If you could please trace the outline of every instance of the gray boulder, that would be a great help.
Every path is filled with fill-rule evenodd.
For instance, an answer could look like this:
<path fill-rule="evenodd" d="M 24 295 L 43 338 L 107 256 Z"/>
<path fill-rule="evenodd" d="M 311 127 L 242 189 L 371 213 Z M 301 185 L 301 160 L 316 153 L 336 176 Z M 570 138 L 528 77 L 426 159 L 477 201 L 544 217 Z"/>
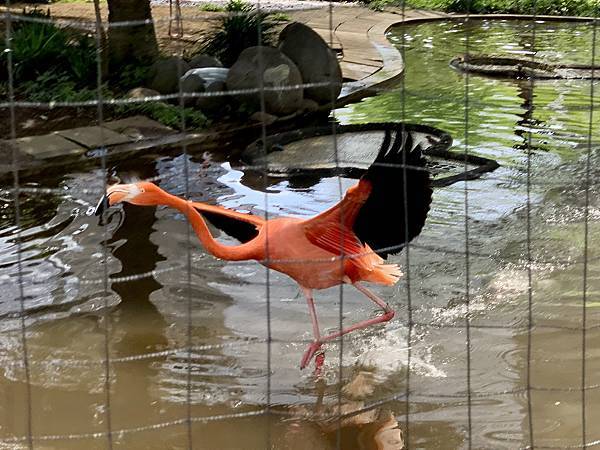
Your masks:
<path fill-rule="evenodd" d="M 198 68 L 217 67 L 223 67 L 222 63 L 216 58 L 212 56 L 204 54 L 197 54 L 189 61 L 189 65 L 190 69 Z"/>
<path fill-rule="evenodd" d="M 268 114 L 280 115 L 286 115 L 296 111 L 302 107 L 303 93 L 303 88 L 290 88 L 290 86 L 301 85 L 302 81 L 300 72 L 294 63 L 279 50 L 274 48 L 257 46 L 245 49 L 240 55 L 238 59 L 230 69 L 226 82 L 228 91 L 251 89 L 261 89 L 261 77 L 264 88 L 265 110 Z M 260 109 L 261 92 L 244 94 L 233 94 L 241 102 L 247 103 L 256 110 Z"/>
<path fill-rule="evenodd" d="M 158 60 L 150 67 L 149 74 L 149 87 L 163 94 L 168 94 L 178 92 L 179 88 L 179 77 L 190 69 L 186 61 L 178 57 L 173 56 L 168 58 Z"/>
<path fill-rule="evenodd" d="M 199 68 L 188 70 L 182 77 L 182 91 L 188 93 L 214 93 L 226 91 L 226 78 L 230 69 L 219 67 L 207 67 L 205 68 Z M 218 108 L 228 101 L 225 95 L 216 95 L 207 97 L 193 97 L 186 100 L 186 104 L 194 104 L 205 110 L 210 110 Z"/>
<path fill-rule="evenodd" d="M 332 84 L 324 86 L 305 88 L 304 96 L 313 100 L 320 104 L 328 103 L 337 98 L 341 90 L 342 80 L 342 72 L 335 53 L 319 35 L 309 27 L 296 21 L 286 26 L 279 35 L 279 49 L 296 64 L 301 74 L 304 83 L 320 83 L 324 82 Z"/>

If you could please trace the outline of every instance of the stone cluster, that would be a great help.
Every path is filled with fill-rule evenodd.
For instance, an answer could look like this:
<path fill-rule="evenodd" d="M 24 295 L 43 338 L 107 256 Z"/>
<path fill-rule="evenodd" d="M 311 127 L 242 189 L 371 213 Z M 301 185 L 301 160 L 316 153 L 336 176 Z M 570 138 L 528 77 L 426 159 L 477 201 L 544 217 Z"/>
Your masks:
<path fill-rule="evenodd" d="M 130 97 L 148 97 L 181 92 L 188 94 L 210 93 L 211 95 L 186 96 L 185 105 L 199 108 L 207 112 L 222 112 L 227 105 L 244 105 L 246 110 L 256 112 L 252 117 L 273 121 L 277 118 L 300 112 L 308 112 L 332 106 L 341 91 L 342 75 L 337 56 L 320 36 L 309 27 L 294 21 L 281 30 L 277 47 L 257 46 L 245 49 L 230 68 L 224 68 L 220 61 L 212 56 L 200 54 L 188 61 L 175 57 L 166 58 L 155 62 L 150 70 L 148 87 L 136 89 L 129 93 Z"/>

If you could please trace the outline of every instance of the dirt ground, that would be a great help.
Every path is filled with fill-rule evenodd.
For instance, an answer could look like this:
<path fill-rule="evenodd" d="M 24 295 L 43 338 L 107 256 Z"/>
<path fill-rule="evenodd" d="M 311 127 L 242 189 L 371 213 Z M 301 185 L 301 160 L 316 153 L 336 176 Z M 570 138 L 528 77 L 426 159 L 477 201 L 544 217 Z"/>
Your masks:
<path fill-rule="evenodd" d="M 176 54 L 181 51 L 190 52 L 198 46 L 203 34 L 215 26 L 217 19 L 223 14 L 218 12 L 210 12 L 202 11 L 198 6 L 185 6 L 181 8 L 183 35 L 178 37 L 176 23 L 170 20 L 170 10 L 169 5 L 152 5 L 152 15 L 155 22 L 155 31 L 161 50 L 166 53 L 172 52 Z M 79 1 L 75 2 L 63 2 L 47 5 L 37 6 L 45 10 L 49 9 L 52 17 L 56 19 L 74 20 L 80 26 L 93 29 L 95 21 L 94 3 L 90 1 Z M 24 7 L 31 8 L 31 4 L 19 3 L 14 3 L 10 9 L 21 12 Z M 108 22 L 108 12 L 107 5 L 103 2 L 101 6 L 102 20 Z M 172 33 L 168 34 L 171 22 Z"/>

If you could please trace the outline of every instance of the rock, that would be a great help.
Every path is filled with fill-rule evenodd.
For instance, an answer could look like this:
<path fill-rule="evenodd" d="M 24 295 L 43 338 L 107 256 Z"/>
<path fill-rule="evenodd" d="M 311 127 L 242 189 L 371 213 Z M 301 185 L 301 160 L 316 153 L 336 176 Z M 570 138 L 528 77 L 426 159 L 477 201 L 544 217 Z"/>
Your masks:
<path fill-rule="evenodd" d="M 183 92 L 198 93 L 213 93 L 226 91 L 226 85 L 225 83 L 229 69 L 220 67 L 208 67 L 204 68 L 199 68 L 188 70 L 181 79 Z M 186 100 L 186 104 L 194 104 L 205 110 L 216 109 L 226 102 L 226 95 L 203 97 L 193 97 Z"/>
<path fill-rule="evenodd" d="M 141 87 L 137 87 L 139 88 L 134 88 L 127 92 L 125 96 L 126 98 L 135 99 L 143 99 L 147 97 L 153 97 L 162 95 L 157 91 L 152 89 Z"/>
<path fill-rule="evenodd" d="M 277 120 L 277 116 L 272 115 L 261 111 L 257 111 L 251 115 L 249 119 L 252 121 L 258 122 L 262 122 L 266 125 L 269 125 L 273 123 Z"/>
<path fill-rule="evenodd" d="M 189 65 L 190 70 L 191 69 L 199 68 L 216 67 L 220 68 L 224 66 L 218 59 L 212 56 L 204 54 L 197 54 L 190 60 Z"/>
<path fill-rule="evenodd" d="M 306 112 L 314 112 L 318 110 L 319 109 L 319 105 L 316 101 L 311 99 L 305 98 L 302 102 L 302 107 L 301 109 Z"/>
<path fill-rule="evenodd" d="M 342 76 L 340 65 L 335 54 L 321 37 L 309 27 L 296 21 L 285 27 L 279 35 L 279 49 L 297 65 L 304 83 L 320 83 L 325 82 L 334 84 L 315 87 L 304 88 L 304 97 L 314 100 L 319 104 L 331 103 L 332 98 L 337 98 L 341 90 Z"/>
<path fill-rule="evenodd" d="M 223 95 L 219 95 L 204 97 L 199 97 L 196 104 L 203 110 L 208 111 L 215 111 L 225 106 L 223 105 L 229 104 L 230 96 L 221 94 Z M 225 81 L 216 80 L 207 85 L 205 92 L 207 93 L 223 93 L 227 90 Z"/>
<path fill-rule="evenodd" d="M 149 74 L 149 87 L 163 94 L 168 94 L 178 92 L 179 88 L 179 77 L 189 70 L 189 64 L 180 58 L 174 56 L 167 58 L 158 60 L 150 67 Z"/>
<path fill-rule="evenodd" d="M 231 68 L 227 77 L 226 85 L 229 91 L 235 90 L 256 89 L 261 88 L 261 76 L 264 88 L 277 88 L 273 90 L 264 90 L 265 110 L 268 114 L 285 115 L 299 110 L 302 106 L 303 88 L 277 89 L 302 84 L 302 79 L 299 71 L 295 64 L 279 50 L 274 48 L 257 46 L 245 49 Z M 242 102 L 247 103 L 256 110 L 260 109 L 260 92 L 244 94 L 234 94 L 236 98 Z M 262 73 L 259 73 L 259 51 L 262 51 Z"/>

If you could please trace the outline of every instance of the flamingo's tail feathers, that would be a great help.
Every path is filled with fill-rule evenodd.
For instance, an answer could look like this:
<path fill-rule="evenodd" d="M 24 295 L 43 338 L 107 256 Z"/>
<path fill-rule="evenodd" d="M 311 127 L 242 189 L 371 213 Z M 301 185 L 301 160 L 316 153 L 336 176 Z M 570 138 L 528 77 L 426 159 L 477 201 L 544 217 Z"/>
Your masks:
<path fill-rule="evenodd" d="M 397 264 L 380 264 L 374 268 L 372 277 L 369 281 L 385 285 L 394 285 L 404 275 L 400 268 Z"/>

